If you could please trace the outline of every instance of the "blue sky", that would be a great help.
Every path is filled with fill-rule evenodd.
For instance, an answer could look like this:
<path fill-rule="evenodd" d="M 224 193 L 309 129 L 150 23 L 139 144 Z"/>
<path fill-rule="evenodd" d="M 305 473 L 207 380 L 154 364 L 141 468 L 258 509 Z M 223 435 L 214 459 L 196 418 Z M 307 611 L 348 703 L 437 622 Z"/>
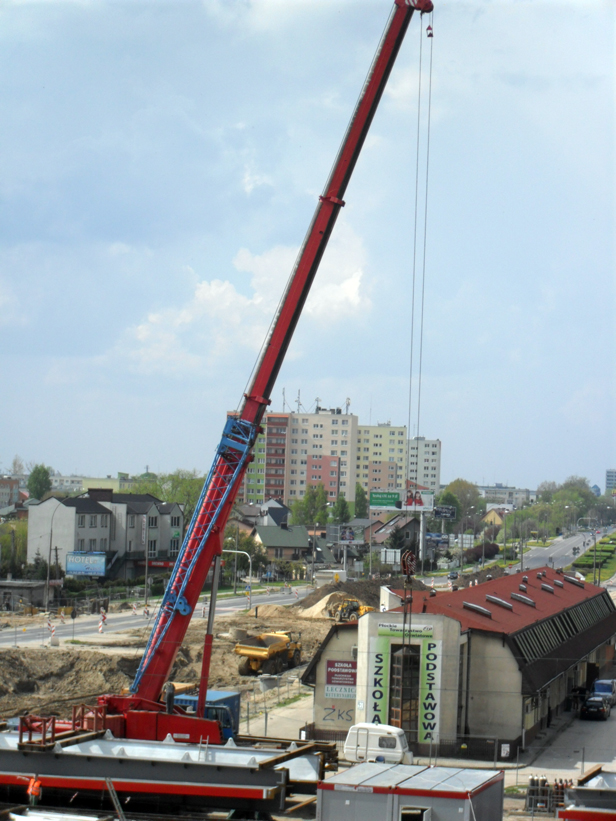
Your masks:
<path fill-rule="evenodd" d="M 0 465 L 8 467 L 14 453 L 62 471 L 95 474 L 209 467 L 228 409 L 236 406 L 337 149 L 392 4 L 386 0 L 241 0 L 190 2 L 6 2 L 0 10 L 0 104 L 4 115 L 0 138 L 0 324 L 5 368 Z M 614 5 L 609 2 L 441 2 L 435 8 L 422 397 L 419 433 L 443 441 L 442 477 L 528 486 L 578 473 L 603 487 L 605 468 L 615 466 L 614 315 Z M 300 391 L 304 405 L 341 406 L 348 396 L 361 421 L 407 422 L 420 18 L 415 16 L 349 188 L 344 208 L 273 395 L 273 410 Z M 410 425 L 418 424 L 415 400 Z"/>

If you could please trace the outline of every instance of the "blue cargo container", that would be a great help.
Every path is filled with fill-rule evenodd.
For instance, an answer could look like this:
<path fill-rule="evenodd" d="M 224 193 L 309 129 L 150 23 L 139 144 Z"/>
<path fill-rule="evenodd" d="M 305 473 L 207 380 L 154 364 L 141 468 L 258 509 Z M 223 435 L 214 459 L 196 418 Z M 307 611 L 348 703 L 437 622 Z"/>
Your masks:
<path fill-rule="evenodd" d="M 221 723 L 224 739 L 233 737 L 239 732 L 240 712 L 240 693 L 235 691 L 226 691 L 208 690 L 206 696 L 205 718 L 217 720 Z M 182 707 L 190 712 L 196 712 L 198 695 L 189 695 L 181 694 L 175 696 L 175 704 Z"/>

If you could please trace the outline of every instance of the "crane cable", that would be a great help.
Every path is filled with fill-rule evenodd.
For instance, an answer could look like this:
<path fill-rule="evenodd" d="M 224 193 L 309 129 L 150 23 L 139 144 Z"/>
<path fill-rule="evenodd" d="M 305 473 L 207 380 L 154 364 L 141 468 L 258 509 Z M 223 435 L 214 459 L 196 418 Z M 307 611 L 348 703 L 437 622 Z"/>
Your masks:
<path fill-rule="evenodd" d="M 415 311 L 417 272 L 419 207 L 421 130 L 422 112 L 422 99 L 423 25 L 420 30 L 416 144 L 414 220 L 413 237 L 413 254 L 411 296 L 411 333 L 409 361 L 408 413 L 407 436 L 411 439 L 411 427 L 413 400 L 413 371 L 415 347 Z M 432 25 L 427 25 L 426 34 L 430 41 L 427 117 L 426 157 L 423 237 L 421 239 L 422 258 L 421 263 L 421 284 L 419 348 L 418 393 L 416 436 L 419 434 L 423 348 L 427 232 L 428 178 L 431 114 L 433 50 L 432 46 L 433 34 Z M 406 479 L 410 479 L 410 446 L 407 446 L 407 462 Z"/>
<path fill-rule="evenodd" d="M 418 90 L 417 119 L 415 176 L 414 226 L 413 237 L 413 252 L 411 298 L 411 331 L 409 365 L 408 411 L 407 432 L 407 437 L 411 439 L 412 394 L 414 349 L 414 326 L 415 306 L 416 272 L 417 231 L 418 211 L 419 181 L 419 157 L 421 110 L 422 66 L 423 40 L 423 28 L 420 24 L 419 31 L 419 57 Z M 409 478 L 410 456 L 410 449 L 407 445 L 407 479 Z"/>
<path fill-rule="evenodd" d="M 426 148 L 425 189 L 424 213 L 422 263 L 421 308 L 420 333 L 418 384 L 417 427 L 417 434 L 419 437 L 420 429 L 421 397 L 422 380 L 423 346 L 424 316 L 427 236 L 428 204 L 430 147 L 431 121 L 432 78 L 433 56 L 433 31 L 430 24 L 427 28 L 427 36 L 430 40 L 429 75 L 428 88 L 427 123 Z"/>

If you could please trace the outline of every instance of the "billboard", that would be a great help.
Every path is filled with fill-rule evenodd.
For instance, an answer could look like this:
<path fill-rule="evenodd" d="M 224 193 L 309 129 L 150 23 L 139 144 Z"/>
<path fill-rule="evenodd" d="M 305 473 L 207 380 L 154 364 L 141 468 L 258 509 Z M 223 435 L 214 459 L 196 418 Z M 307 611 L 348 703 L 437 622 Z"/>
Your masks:
<path fill-rule="evenodd" d="M 396 509 L 396 503 L 400 503 L 400 496 L 399 492 L 371 491 L 370 494 L 370 508 Z"/>
<path fill-rule="evenodd" d="M 457 514 L 457 510 L 455 506 L 439 505 L 434 508 L 434 517 L 444 519 L 455 520 Z"/>
<path fill-rule="evenodd" d="M 427 512 L 431 513 L 434 509 L 434 491 L 429 490 L 409 489 L 406 493 L 396 492 L 375 491 L 370 493 L 370 507 L 373 508 L 389 510 L 399 510 L 414 513 Z"/>
<path fill-rule="evenodd" d="M 355 699 L 356 695 L 357 662 L 353 661 L 328 659 L 326 662 L 326 673 L 325 698 Z"/>
<path fill-rule="evenodd" d="M 364 530 L 362 527 L 358 527 L 346 525 L 341 525 L 339 529 L 339 534 L 338 541 L 342 544 L 364 544 Z"/>
<path fill-rule="evenodd" d="M 106 557 L 105 553 L 68 552 L 66 556 L 66 574 L 74 576 L 104 576 L 106 572 Z"/>

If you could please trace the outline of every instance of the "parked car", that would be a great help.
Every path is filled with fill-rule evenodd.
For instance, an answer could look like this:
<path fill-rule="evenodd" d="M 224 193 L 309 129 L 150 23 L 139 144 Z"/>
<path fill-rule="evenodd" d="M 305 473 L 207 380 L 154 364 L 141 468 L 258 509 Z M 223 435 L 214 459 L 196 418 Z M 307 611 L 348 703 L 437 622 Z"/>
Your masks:
<path fill-rule="evenodd" d="M 459 576 L 458 572 L 454 571 L 450 571 L 447 577 L 450 580 L 456 580 L 460 577 Z"/>
<path fill-rule="evenodd" d="M 580 719 L 596 719 L 607 720 L 609 717 L 611 712 L 611 708 L 607 700 L 600 696 L 590 696 L 583 704 L 580 711 Z"/>
<path fill-rule="evenodd" d="M 611 707 L 616 704 L 616 681 L 611 679 L 607 679 L 605 680 L 596 680 L 592 687 L 591 695 L 596 695 L 601 696 L 607 700 Z"/>

